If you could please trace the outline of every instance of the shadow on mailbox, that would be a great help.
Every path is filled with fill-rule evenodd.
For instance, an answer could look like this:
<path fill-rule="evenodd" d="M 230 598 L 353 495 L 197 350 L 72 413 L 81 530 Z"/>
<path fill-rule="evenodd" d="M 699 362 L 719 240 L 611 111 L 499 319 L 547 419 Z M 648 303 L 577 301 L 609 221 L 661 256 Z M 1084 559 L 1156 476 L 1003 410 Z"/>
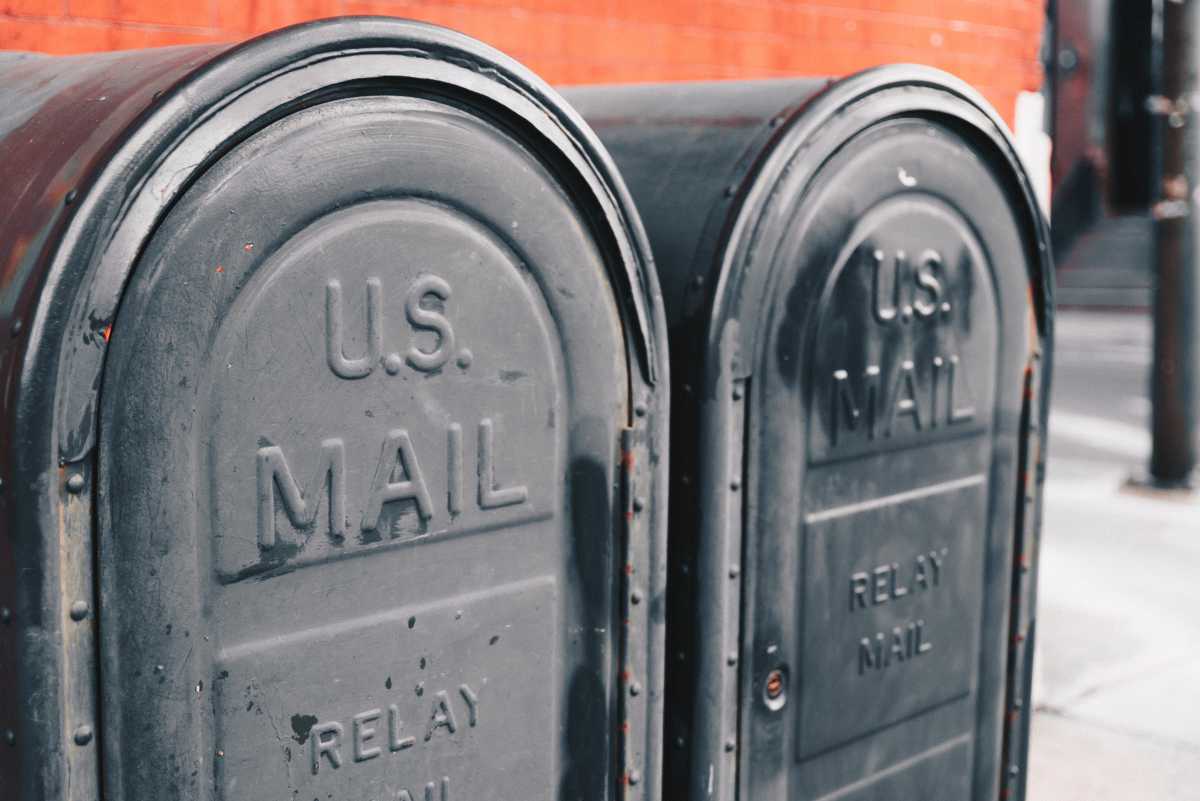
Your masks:
<path fill-rule="evenodd" d="M 300 26 L 230 49 L 209 46 L 70 58 L 4 56 L 0 70 L 7 106 L 0 122 L 3 357 L 4 506 L 0 576 L 3 607 L 0 784 L 19 798 L 405 800 L 657 797 L 665 540 L 666 333 L 640 224 L 596 138 L 549 88 L 508 58 L 449 30 L 392 20 L 356 19 Z"/>
<path fill-rule="evenodd" d="M 566 94 L 599 134 L 627 179 L 651 238 L 666 302 L 674 370 L 665 785 L 694 799 L 990 799 L 1022 795 L 1033 620 L 1033 586 L 1051 309 L 1046 229 L 1002 124 L 973 91 L 944 74 L 914 66 L 873 70 L 839 82 L 781 81 L 585 88 Z"/>

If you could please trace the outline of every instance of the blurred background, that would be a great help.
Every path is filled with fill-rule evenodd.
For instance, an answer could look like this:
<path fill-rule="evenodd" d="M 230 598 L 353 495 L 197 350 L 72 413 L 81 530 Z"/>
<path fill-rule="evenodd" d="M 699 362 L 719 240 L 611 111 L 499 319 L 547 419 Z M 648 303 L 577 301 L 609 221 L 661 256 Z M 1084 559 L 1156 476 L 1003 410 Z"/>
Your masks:
<path fill-rule="evenodd" d="M 1196 682 L 1200 637 L 1200 505 L 1188 487 L 1195 456 L 1195 263 L 1188 249 L 1161 244 L 1191 228 L 1172 203 L 1187 198 L 1196 149 L 1179 134 L 1190 118 L 1200 37 L 1174 0 L 245 0 L 0 0 L 0 49 L 69 53 L 240 39 L 298 21 L 342 14 L 385 14 L 435 22 L 473 35 L 516 57 L 554 84 L 846 74 L 882 62 L 921 62 L 949 70 L 979 88 L 1010 126 L 1051 221 L 1058 269 L 1058 324 L 1039 589 L 1038 656 L 1029 791 L 1031 801 L 1200 798 L 1200 686 Z"/>
<path fill-rule="evenodd" d="M 872 65 L 890 62 L 922 62 L 945 68 L 980 88 L 1011 123 L 1018 92 L 1039 89 L 1042 82 L 1039 48 L 1045 12 L 1043 0 L 0 0 L 0 48 L 66 53 L 235 40 L 308 19 L 349 14 L 376 14 L 421 19 L 473 35 L 515 57 L 553 84 L 683 80 L 809 75 L 842 75 Z"/>

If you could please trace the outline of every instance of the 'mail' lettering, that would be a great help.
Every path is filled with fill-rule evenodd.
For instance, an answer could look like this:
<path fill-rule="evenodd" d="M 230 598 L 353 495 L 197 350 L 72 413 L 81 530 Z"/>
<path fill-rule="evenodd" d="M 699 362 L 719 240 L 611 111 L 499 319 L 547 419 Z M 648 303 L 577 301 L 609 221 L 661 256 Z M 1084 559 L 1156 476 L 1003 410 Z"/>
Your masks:
<path fill-rule="evenodd" d="M 303 487 L 298 484 L 283 448 L 273 444 L 258 448 L 256 460 L 259 547 L 265 551 L 277 546 L 277 498 L 293 528 L 307 531 L 318 524 L 318 510 L 323 504 L 327 511 L 328 534 L 335 543 L 344 540 L 347 524 L 346 447 L 342 439 L 330 438 L 320 443 L 317 467 Z M 360 527 L 366 533 L 378 528 L 384 506 L 393 503 L 411 503 L 424 524 L 439 517 L 428 475 L 422 466 L 426 458 L 445 457 L 447 486 L 438 496 L 445 501 L 445 514 L 451 519 L 462 513 L 464 476 L 462 426 L 456 423 L 447 428 L 445 450 L 419 455 L 407 429 L 394 429 L 384 433 L 372 474 L 373 480 L 366 490 Z M 496 424 L 488 417 L 478 422 L 475 473 L 477 484 L 475 499 L 478 510 L 492 510 L 527 503 L 529 489 L 522 484 L 503 485 L 496 474 Z"/>

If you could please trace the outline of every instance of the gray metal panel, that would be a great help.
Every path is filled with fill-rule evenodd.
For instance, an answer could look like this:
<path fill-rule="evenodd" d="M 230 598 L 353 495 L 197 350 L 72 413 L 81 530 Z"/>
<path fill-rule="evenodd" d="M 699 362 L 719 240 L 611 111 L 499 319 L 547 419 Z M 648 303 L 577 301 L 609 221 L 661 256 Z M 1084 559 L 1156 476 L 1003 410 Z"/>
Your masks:
<path fill-rule="evenodd" d="M 1046 395 L 1027 398 L 1027 374 L 1047 375 L 1042 350 L 1050 336 L 1050 268 L 1045 227 L 1001 124 L 974 93 L 941 73 L 899 66 L 871 71 L 826 88 L 818 82 L 781 84 L 687 84 L 577 95 L 631 181 L 664 275 L 675 367 L 669 651 L 677 667 L 668 690 L 669 777 L 696 798 L 994 798 L 1023 761 L 1022 660 L 1032 628 L 1031 598 L 1018 565 L 1032 560 L 1038 517 L 1025 511 L 1040 479 L 1018 457 L 1039 440 Z M 761 124 L 751 134 L 739 109 L 750 108 Z M 680 108 L 710 109 L 711 116 L 682 117 Z M 681 166 L 695 153 L 703 179 Z"/>
<path fill-rule="evenodd" d="M 107 795 L 117 798 L 274 798 L 302 788 L 337 795 L 657 797 L 658 789 L 666 455 L 665 319 L 640 228 L 619 179 L 589 130 L 543 83 L 503 56 L 453 32 L 395 20 L 359 19 L 299 26 L 229 51 L 150 52 L 103 60 L 135 90 L 92 137 L 67 138 L 38 168 L 55 194 L 48 203 L 12 201 L 39 235 L 8 254 L 4 300 L 25 318 L 19 358 L 4 364 L 18 391 L 3 420 L 31 443 L 10 473 L 27 514 L 5 507 L 5 535 L 24 541 L 11 563 L 20 593 L 52 592 L 50 610 L 77 619 L 58 578 L 69 573 L 89 597 L 94 575 L 73 553 L 98 553 L 99 615 L 86 611 L 80 631 L 99 640 L 102 713 L 53 692 L 15 729 L 22 800 L 93 795 L 100 753 Z M 61 660 L 52 643 L 12 655 L 26 673 L 43 670 L 45 686 L 95 685 L 97 652 L 89 646 Z M 56 105 L 34 115 L 44 127 L 65 115 Z M 174 73 L 166 85 L 138 85 L 156 70 Z M 59 760 L 66 752 L 92 760 L 80 772 Z M 73 175 L 78 191 L 54 183 L 54 175 Z M 51 763 L 36 779 L 35 755 Z"/>

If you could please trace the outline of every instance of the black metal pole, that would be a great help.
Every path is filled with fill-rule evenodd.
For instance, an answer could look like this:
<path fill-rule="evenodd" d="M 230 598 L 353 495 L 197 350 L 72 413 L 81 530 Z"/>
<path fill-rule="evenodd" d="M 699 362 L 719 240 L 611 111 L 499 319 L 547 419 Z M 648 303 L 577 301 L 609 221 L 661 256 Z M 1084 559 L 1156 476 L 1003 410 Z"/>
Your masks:
<path fill-rule="evenodd" d="M 1200 186 L 1197 177 L 1197 100 L 1200 35 L 1200 0 L 1155 0 L 1161 40 L 1157 95 L 1149 99 L 1148 106 L 1158 117 L 1160 179 L 1153 208 L 1155 224 L 1154 254 L 1157 279 L 1154 304 L 1154 362 L 1151 380 L 1152 414 L 1152 448 L 1150 472 L 1153 483 L 1163 486 L 1189 486 L 1196 465 L 1197 329 L 1197 237 L 1194 230 L 1200 219 L 1193 194 Z"/>

